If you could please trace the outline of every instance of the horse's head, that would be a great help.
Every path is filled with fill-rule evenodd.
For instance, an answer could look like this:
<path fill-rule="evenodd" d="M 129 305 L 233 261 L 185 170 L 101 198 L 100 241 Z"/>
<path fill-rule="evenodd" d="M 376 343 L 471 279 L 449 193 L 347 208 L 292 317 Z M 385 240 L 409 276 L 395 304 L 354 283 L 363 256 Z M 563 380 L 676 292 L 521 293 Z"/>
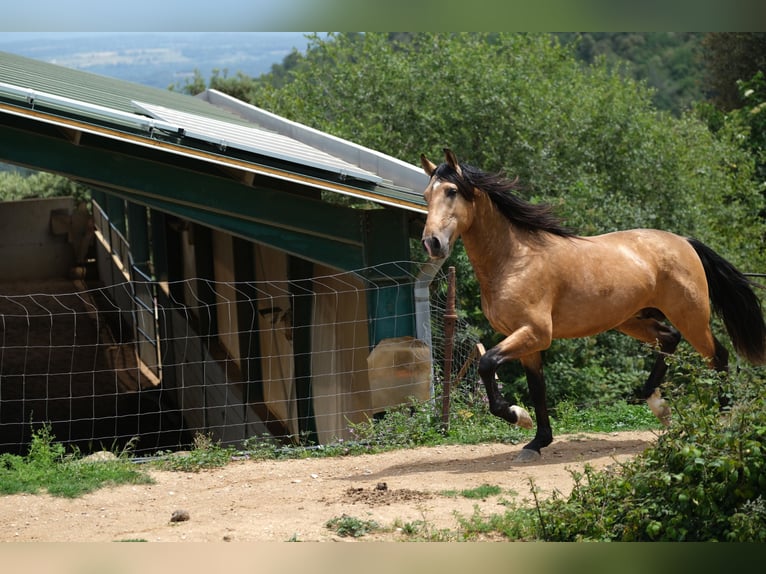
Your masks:
<path fill-rule="evenodd" d="M 473 218 L 473 187 L 465 180 L 463 173 L 455 155 L 451 150 L 445 149 L 445 162 L 438 167 L 421 154 L 421 163 L 430 180 L 424 192 L 424 196 L 427 203 L 428 211 L 426 222 L 422 237 L 423 246 L 432 259 L 441 259 L 447 257 L 460 234 L 470 226 Z"/>

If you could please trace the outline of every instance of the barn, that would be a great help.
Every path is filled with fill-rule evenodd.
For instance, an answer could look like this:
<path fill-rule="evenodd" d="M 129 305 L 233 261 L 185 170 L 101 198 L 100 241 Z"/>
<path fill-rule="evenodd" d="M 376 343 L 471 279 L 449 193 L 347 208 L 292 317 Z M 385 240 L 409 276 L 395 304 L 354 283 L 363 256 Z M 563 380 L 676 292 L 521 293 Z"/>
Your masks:
<path fill-rule="evenodd" d="M 89 188 L 89 200 L 62 199 L 0 203 L 2 253 L 0 290 L 3 346 L 0 366 L 0 449 L 22 448 L 35 424 L 50 422 L 58 438 L 86 448 L 138 438 L 143 449 L 183 445 L 193 433 L 204 433 L 227 445 L 258 437 L 323 444 L 350 438 L 349 425 L 377 415 L 411 396 L 429 397 L 432 371 L 429 285 L 440 269 L 412 253 L 426 214 L 422 191 L 427 181 L 420 168 L 288 120 L 211 89 L 194 98 L 0 52 L 0 162 L 64 176 Z M 86 368 L 74 368 L 76 358 L 87 349 Z"/>

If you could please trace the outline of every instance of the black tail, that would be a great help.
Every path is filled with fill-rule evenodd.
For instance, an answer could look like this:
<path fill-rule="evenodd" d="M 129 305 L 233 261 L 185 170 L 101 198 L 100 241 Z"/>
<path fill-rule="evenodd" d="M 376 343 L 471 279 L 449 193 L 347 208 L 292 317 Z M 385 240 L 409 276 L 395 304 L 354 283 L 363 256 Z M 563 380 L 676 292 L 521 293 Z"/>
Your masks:
<path fill-rule="evenodd" d="M 757 365 L 766 363 L 766 330 L 760 301 L 754 291 L 752 282 L 731 264 L 704 244 L 694 239 L 687 239 L 701 259 L 707 278 L 710 298 L 714 310 L 722 319 L 736 351 L 750 362 Z"/>

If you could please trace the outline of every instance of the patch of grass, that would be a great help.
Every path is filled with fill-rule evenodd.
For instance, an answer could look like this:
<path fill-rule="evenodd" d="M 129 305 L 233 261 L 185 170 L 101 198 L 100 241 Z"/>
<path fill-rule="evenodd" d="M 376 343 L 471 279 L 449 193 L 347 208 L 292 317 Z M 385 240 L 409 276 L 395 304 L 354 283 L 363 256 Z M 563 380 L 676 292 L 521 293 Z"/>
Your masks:
<path fill-rule="evenodd" d="M 149 476 L 137 470 L 124 453 L 114 459 L 94 462 L 82 459 L 78 453 L 67 454 L 64 446 L 60 443 L 56 443 L 48 425 L 33 433 L 28 453 L 24 457 L 5 453 L 0 456 L 0 494 L 7 495 L 21 493 L 36 494 L 43 490 L 54 496 L 74 498 L 108 485 L 127 484 L 145 484 L 153 482 Z"/>
<path fill-rule="evenodd" d="M 494 513 L 486 515 L 481 513 L 479 508 L 475 506 L 473 514 L 467 517 L 457 515 L 460 536 L 462 540 L 495 539 L 501 538 L 516 541 L 537 540 L 537 518 L 533 509 L 515 506 L 501 514 Z"/>
<path fill-rule="evenodd" d="M 370 533 L 381 529 L 380 525 L 376 522 L 372 520 L 364 520 L 344 514 L 340 517 L 336 517 L 329 520 L 325 526 L 329 529 L 334 530 L 340 537 L 351 537 L 358 538 Z"/>
<path fill-rule="evenodd" d="M 398 519 L 394 524 L 394 529 L 400 533 L 402 537 L 408 541 L 433 542 L 443 542 L 458 541 L 457 534 L 449 529 L 435 529 L 426 519 L 403 523 Z"/>
<path fill-rule="evenodd" d="M 531 439 L 535 431 L 522 429 L 492 415 L 484 401 L 456 394 L 452 403 L 449 431 L 442 432 L 441 421 L 430 402 L 419 403 L 415 402 L 390 410 L 383 418 L 350 425 L 355 437 L 353 442 L 345 444 L 343 453 L 376 452 L 398 448 L 452 444 L 476 444 L 488 442 L 517 444 Z M 562 401 L 551 411 L 554 434 L 566 434 L 582 432 L 607 432 L 660 429 L 661 425 L 644 402 L 634 405 L 621 400 L 612 404 L 581 407 L 570 401 Z"/>
<path fill-rule="evenodd" d="M 343 456 L 384 452 L 404 448 L 453 444 L 470 444 L 493 443 L 517 444 L 531 439 L 535 431 L 513 426 L 490 413 L 481 391 L 476 395 L 455 393 L 451 408 L 450 427 L 447 433 L 443 431 L 440 417 L 432 401 L 413 401 L 391 409 L 382 417 L 349 424 L 353 438 L 323 445 L 310 444 L 302 439 L 291 445 L 282 445 L 268 437 L 253 437 L 245 441 L 241 451 L 226 448 L 221 458 L 236 457 L 258 460 L 272 460 Z M 577 407 L 574 403 L 565 401 L 552 410 L 554 434 L 585 432 L 610 432 L 632 430 L 659 429 L 660 425 L 645 403 L 629 404 L 623 401 L 608 405 Z M 208 458 L 212 454 L 208 452 L 192 454 L 190 459 L 160 463 L 174 470 L 184 470 L 183 466 L 196 467 L 195 457 Z"/>
<path fill-rule="evenodd" d="M 185 452 L 173 453 L 161 451 L 157 453 L 155 459 L 149 462 L 153 467 L 163 470 L 186 472 L 198 472 L 203 469 L 223 467 L 231 461 L 237 451 L 232 447 L 222 447 L 220 443 L 215 443 L 209 435 L 199 433 L 195 436 L 192 450 Z"/>
<path fill-rule="evenodd" d="M 568 434 L 582 432 L 614 432 L 632 430 L 646 430 L 661 429 L 661 424 L 644 402 L 637 404 L 630 404 L 624 401 L 620 401 L 604 406 L 581 407 L 568 400 L 562 400 L 551 410 L 552 426 L 554 434 Z"/>
<path fill-rule="evenodd" d="M 483 500 L 491 496 L 496 496 L 502 493 L 502 489 L 498 486 L 494 485 L 484 484 L 471 489 L 466 489 L 458 491 L 448 490 L 441 493 L 443 496 L 454 497 L 461 496 L 468 499 L 481 499 Z"/>
<path fill-rule="evenodd" d="M 301 440 L 297 444 L 283 445 L 279 444 L 273 437 L 267 436 L 251 437 L 245 440 L 241 450 L 235 453 L 234 457 L 252 460 L 281 460 L 292 459 L 321 458 L 368 453 L 378 451 L 365 443 L 341 441 L 329 444 L 317 445 Z"/>

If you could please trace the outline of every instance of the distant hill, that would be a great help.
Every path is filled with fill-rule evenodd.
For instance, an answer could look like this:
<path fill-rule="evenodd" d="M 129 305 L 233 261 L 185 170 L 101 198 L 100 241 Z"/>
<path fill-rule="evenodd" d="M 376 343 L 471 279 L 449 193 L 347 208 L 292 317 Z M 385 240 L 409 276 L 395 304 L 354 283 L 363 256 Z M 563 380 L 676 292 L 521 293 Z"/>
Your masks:
<path fill-rule="evenodd" d="M 308 43 L 303 32 L 237 32 L 101 33 L 0 33 L 0 50 L 107 76 L 164 89 L 172 85 L 183 85 L 186 78 L 192 79 L 195 69 L 208 79 L 214 69 L 225 70 L 231 75 L 241 72 L 255 78 L 269 71 L 273 64 L 279 64 L 294 49 L 304 52 Z"/>

